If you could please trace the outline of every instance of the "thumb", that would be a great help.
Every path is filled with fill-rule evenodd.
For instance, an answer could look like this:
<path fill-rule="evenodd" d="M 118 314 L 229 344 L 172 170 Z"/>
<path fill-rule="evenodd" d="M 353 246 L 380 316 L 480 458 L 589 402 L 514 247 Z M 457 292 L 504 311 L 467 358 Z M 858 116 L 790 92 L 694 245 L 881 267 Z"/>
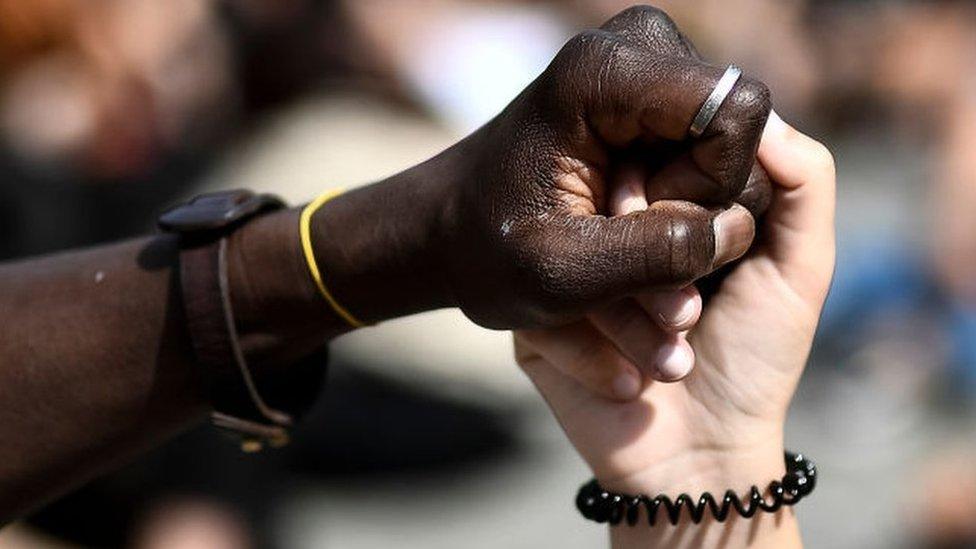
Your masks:
<path fill-rule="evenodd" d="M 593 216 L 581 223 L 582 230 L 571 236 L 572 259 L 568 263 L 578 279 L 587 281 L 580 297 L 582 302 L 601 302 L 653 289 L 680 288 L 742 256 L 751 246 L 755 232 L 755 222 L 749 211 L 737 203 L 723 210 L 711 210 L 690 202 L 680 201 L 657 201 L 645 210 L 614 217 Z"/>
<path fill-rule="evenodd" d="M 790 281 L 810 297 L 822 301 L 830 280 L 834 264 L 835 232 L 834 223 L 836 174 L 832 155 L 824 145 L 789 126 L 774 114 L 769 118 L 758 157 L 776 185 L 773 202 L 768 212 L 764 244 L 769 254 Z"/>

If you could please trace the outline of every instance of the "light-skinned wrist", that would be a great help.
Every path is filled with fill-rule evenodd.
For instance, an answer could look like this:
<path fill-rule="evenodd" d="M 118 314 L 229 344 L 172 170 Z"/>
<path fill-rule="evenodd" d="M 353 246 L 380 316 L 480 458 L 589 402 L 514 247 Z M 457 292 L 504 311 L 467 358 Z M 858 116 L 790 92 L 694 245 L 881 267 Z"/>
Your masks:
<path fill-rule="evenodd" d="M 747 496 L 752 486 L 758 486 L 762 491 L 771 481 L 781 479 L 785 473 L 784 450 L 781 437 L 772 437 L 761 445 L 733 448 L 718 446 L 711 448 L 698 448 L 675 452 L 643 470 L 621 476 L 597 476 L 597 480 L 606 489 L 625 494 L 653 496 L 663 494 L 673 498 L 682 493 L 688 493 L 696 500 L 706 490 L 716 496 L 722 496 L 729 488 L 741 496 Z"/>
<path fill-rule="evenodd" d="M 782 479 L 786 471 L 782 443 L 780 438 L 752 448 L 703 450 L 673 455 L 673 459 L 664 460 L 654 467 L 625 478 L 602 480 L 600 485 L 613 492 L 653 497 L 664 494 L 673 500 L 685 492 L 697 504 L 702 493 L 709 492 L 720 504 L 727 490 L 732 490 L 747 505 L 752 487 L 756 486 L 769 502 L 772 496 L 767 489 L 771 481 Z M 694 523 L 687 509 L 682 510 L 676 525 L 670 523 L 663 508 L 658 508 L 655 525 L 650 526 L 644 509 L 634 527 L 623 523 L 610 527 L 612 546 L 617 549 L 646 548 L 677 548 L 740 547 L 781 549 L 798 546 L 799 540 L 798 528 L 792 508 L 785 506 L 773 514 L 761 512 L 750 518 L 745 518 L 732 511 L 725 521 L 720 523 L 708 510 L 699 524 Z"/>

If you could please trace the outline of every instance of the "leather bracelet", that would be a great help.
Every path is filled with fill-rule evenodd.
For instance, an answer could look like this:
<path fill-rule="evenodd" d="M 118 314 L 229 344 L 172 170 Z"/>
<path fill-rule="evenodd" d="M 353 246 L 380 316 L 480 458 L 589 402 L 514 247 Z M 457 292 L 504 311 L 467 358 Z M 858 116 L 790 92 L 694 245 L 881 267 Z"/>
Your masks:
<path fill-rule="evenodd" d="M 817 471 L 814 463 L 802 455 L 785 452 L 787 472 L 781 481 L 773 481 L 768 485 L 771 501 L 766 501 L 758 487 L 752 486 L 748 504 L 744 504 L 734 491 L 727 490 L 720 505 L 710 492 L 703 493 L 696 503 L 688 494 L 683 493 L 673 500 L 665 495 L 649 496 L 616 494 L 603 489 L 594 478 L 579 489 L 575 504 L 584 517 L 595 522 L 617 525 L 624 521 L 631 526 L 637 525 L 641 507 L 645 509 L 649 526 L 656 526 L 658 509 L 664 509 L 666 519 L 673 525 L 678 525 L 684 507 L 694 524 L 700 524 L 707 510 L 719 522 L 724 522 L 733 511 L 745 518 L 750 518 L 760 511 L 774 513 L 784 506 L 792 506 L 811 493 L 816 485 Z"/>
<path fill-rule="evenodd" d="M 226 259 L 228 236 L 256 216 L 283 208 L 285 203 L 271 195 L 256 195 L 248 191 L 236 190 L 198 196 L 165 212 L 159 219 L 160 229 L 180 236 L 180 281 L 184 313 L 191 342 L 212 407 L 211 420 L 216 427 L 241 437 L 243 451 L 258 451 L 267 445 L 282 446 L 289 441 L 288 429 L 295 423 L 295 418 L 309 408 L 314 401 L 325 375 L 327 351 L 324 347 L 304 360 L 275 375 L 273 379 L 258 380 L 252 373 L 240 344 L 232 309 Z"/>

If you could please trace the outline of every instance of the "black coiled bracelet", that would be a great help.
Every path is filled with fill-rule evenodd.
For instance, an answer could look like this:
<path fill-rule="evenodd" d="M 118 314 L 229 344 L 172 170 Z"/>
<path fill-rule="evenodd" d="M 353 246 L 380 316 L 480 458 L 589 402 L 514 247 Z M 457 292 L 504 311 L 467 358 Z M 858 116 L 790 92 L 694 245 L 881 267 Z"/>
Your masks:
<path fill-rule="evenodd" d="M 687 508 L 692 522 L 699 525 L 708 509 L 718 522 L 724 522 L 733 508 L 741 517 L 750 518 L 760 511 L 774 513 L 784 506 L 792 506 L 811 493 L 815 487 L 817 473 L 815 464 L 802 455 L 785 452 L 787 472 L 781 481 L 772 481 L 768 488 L 772 501 L 768 503 L 756 485 L 751 488 L 748 505 L 744 504 L 733 490 L 726 491 L 722 503 L 718 504 L 713 495 L 708 492 L 703 493 L 697 503 L 685 492 L 672 501 L 668 496 L 662 495 L 651 497 L 644 495 L 633 496 L 613 493 L 603 489 L 594 478 L 580 488 L 576 500 L 577 507 L 584 517 L 597 522 L 616 525 L 625 520 L 630 527 L 637 524 L 641 507 L 645 507 L 649 525 L 654 526 L 657 521 L 658 509 L 662 506 L 671 525 L 677 525 L 683 508 Z"/>

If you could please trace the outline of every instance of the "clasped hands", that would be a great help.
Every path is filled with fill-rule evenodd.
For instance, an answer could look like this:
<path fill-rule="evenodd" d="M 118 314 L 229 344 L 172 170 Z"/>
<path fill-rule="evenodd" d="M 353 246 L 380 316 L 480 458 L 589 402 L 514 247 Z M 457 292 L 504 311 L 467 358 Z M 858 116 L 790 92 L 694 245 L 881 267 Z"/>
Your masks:
<path fill-rule="evenodd" d="M 693 120 L 722 77 L 724 69 L 707 64 L 663 11 L 637 6 L 568 41 L 547 69 L 493 120 L 448 150 L 405 172 L 332 201 L 313 222 L 318 261 L 327 266 L 330 288 L 361 320 L 372 322 L 438 307 L 458 307 L 473 321 L 488 328 L 515 329 L 516 358 L 538 387 L 579 452 L 606 488 L 629 493 L 745 491 L 783 475 L 783 420 L 809 350 L 833 268 L 833 162 L 826 149 L 771 114 L 771 94 L 764 84 L 745 75 L 737 81 L 700 137 L 688 134 Z M 380 205 L 384 209 L 364 226 L 361 215 Z M 706 305 L 695 286 L 708 285 Z"/>
<path fill-rule="evenodd" d="M 480 134 L 492 135 L 481 146 L 505 148 L 503 163 L 477 166 L 480 181 L 502 184 L 471 186 L 500 205 L 479 219 L 498 240 L 474 250 L 519 250 L 510 259 L 520 269 L 494 280 L 493 297 L 509 292 L 523 299 L 480 301 L 478 295 L 457 294 L 467 315 L 484 325 L 522 324 L 527 328 L 515 332 L 516 359 L 544 396 L 573 444 L 605 487 L 623 493 L 740 492 L 783 476 L 783 428 L 787 409 L 807 359 L 834 265 L 834 165 L 828 149 L 771 114 L 769 93 L 760 82 L 740 80 L 701 139 L 687 138 L 688 124 L 722 72 L 703 63 L 694 48 L 661 11 L 641 6 L 625 11 L 596 31 L 580 34 L 565 47 L 548 71 Z M 547 168 L 557 176 L 543 179 L 527 164 L 542 151 L 554 160 Z M 515 187 L 535 189 L 531 205 L 555 206 L 555 213 L 517 204 Z M 513 321 L 493 304 L 526 303 Z M 709 288 L 707 305 L 695 284 L 704 278 Z M 627 546 L 627 533 L 614 533 L 614 541 Z M 509 120 L 545 122 L 514 127 Z"/>

